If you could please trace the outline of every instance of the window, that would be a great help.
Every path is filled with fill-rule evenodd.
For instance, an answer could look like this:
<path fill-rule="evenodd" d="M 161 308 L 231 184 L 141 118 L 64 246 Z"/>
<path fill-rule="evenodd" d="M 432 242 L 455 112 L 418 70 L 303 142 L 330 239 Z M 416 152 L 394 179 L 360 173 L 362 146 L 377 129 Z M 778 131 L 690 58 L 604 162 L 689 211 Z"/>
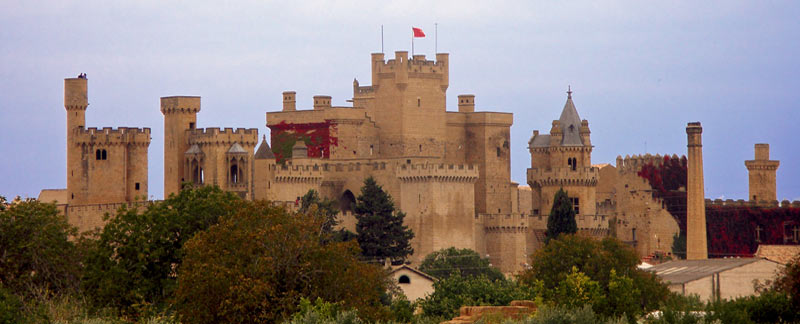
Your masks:
<path fill-rule="evenodd" d="M 571 201 L 573 205 L 573 209 L 574 209 L 576 215 L 580 214 L 579 213 L 579 198 L 575 197 L 576 198 L 570 198 Z"/>
<path fill-rule="evenodd" d="M 194 122 L 190 122 L 189 125 L 189 129 L 195 129 L 195 124 Z"/>
<path fill-rule="evenodd" d="M 239 177 L 238 166 L 235 164 L 230 167 L 230 178 L 229 178 L 231 183 L 235 184 L 239 182 Z"/>
<path fill-rule="evenodd" d="M 636 235 L 636 229 L 634 228 L 632 228 L 632 241 L 636 241 L 637 240 Z"/>
<path fill-rule="evenodd" d="M 501 150 L 498 146 L 496 149 L 496 153 L 497 157 L 500 157 L 501 155 Z"/>
<path fill-rule="evenodd" d="M 758 224 L 755 228 L 755 241 L 757 242 L 761 242 L 762 238 L 763 228 L 759 225 Z"/>
<path fill-rule="evenodd" d="M 398 283 L 401 284 L 410 284 L 410 278 L 406 275 L 401 275 L 399 278 Z"/>
<path fill-rule="evenodd" d="M 96 152 L 96 160 L 107 160 L 107 151 L 104 149 L 97 149 Z"/>
<path fill-rule="evenodd" d="M 102 160 L 107 160 L 107 152 L 104 148 L 102 151 Z"/>
<path fill-rule="evenodd" d="M 98 149 L 96 151 L 96 160 L 101 160 L 101 151 L 102 150 Z"/>
<path fill-rule="evenodd" d="M 575 171 L 577 166 L 577 162 L 576 158 L 572 157 L 574 158 L 568 158 L 568 164 L 569 168 L 573 171 Z"/>
<path fill-rule="evenodd" d="M 422 152 L 422 146 L 420 143 L 419 148 L 419 152 Z"/>
<path fill-rule="evenodd" d="M 138 190 L 136 191 L 140 190 L 140 183 L 136 182 L 138 183 L 135 183 L 135 190 Z"/>
<path fill-rule="evenodd" d="M 421 99 L 419 98 L 417 98 L 417 106 L 420 107 L 421 107 Z"/>

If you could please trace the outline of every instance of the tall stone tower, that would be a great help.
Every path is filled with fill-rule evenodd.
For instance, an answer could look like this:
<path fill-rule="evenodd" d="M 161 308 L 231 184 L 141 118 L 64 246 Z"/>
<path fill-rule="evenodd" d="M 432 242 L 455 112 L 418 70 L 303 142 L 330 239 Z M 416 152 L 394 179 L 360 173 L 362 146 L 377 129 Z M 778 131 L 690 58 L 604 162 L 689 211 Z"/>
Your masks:
<path fill-rule="evenodd" d="M 700 260 L 708 258 L 707 251 L 706 221 L 705 208 L 704 185 L 702 147 L 702 127 L 700 122 L 692 122 L 687 124 L 686 131 L 688 138 L 688 161 L 687 186 L 687 260 Z"/>
<path fill-rule="evenodd" d="M 75 172 L 81 164 L 82 147 L 75 144 L 80 131 L 85 128 L 85 112 L 88 106 L 88 80 L 85 78 L 70 78 L 65 79 L 64 90 L 64 104 L 67 115 L 67 193 L 68 203 L 72 204 L 82 200 L 81 193 L 86 191 L 85 183 L 82 179 L 83 175 L 79 172 Z"/>
<path fill-rule="evenodd" d="M 164 116 L 164 197 L 167 198 L 170 194 L 177 193 L 181 188 L 182 182 L 191 181 L 185 178 L 184 161 L 184 156 L 189 147 L 187 130 L 191 130 L 196 128 L 196 116 L 201 108 L 201 98 L 196 96 L 172 96 L 172 97 L 161 97 L 161 111 Z"/>
<path fill-rule="evenodd" d="M 592 148 L 588 121 L 580 119 L 572 99 L 572 93 L 569 89 L 566 103 L 558 120 L 553 120 L 549 135 L 541 135 L 536 129 L 528 143 L 531 156 L 531 168 L 527 169 L 528 182 L 532 190 L 532 204 L 533 214 L 548 215 L 552 206 L 555 193 L 560 189 L 564 189 L 572 201 L 578 216 L 591 216 L 596 215 L 596 189 L 599 173 L 598 169 L 591 166 L 591 156 Z M 578 226 L 583 225 L 579 222 Z"/>
<path fill-rule="evenodd" d="M 746 160 L 745 164 L 748 170 L 749 176 L 749 199 L 755 201 L 762 201 L 771 202 L 777 200 L 776 187 L 776 173 L 780 162 L 776 160 L 769 160 L 769 144 L 755 144 L 755 155 L 754 160 Z"/>

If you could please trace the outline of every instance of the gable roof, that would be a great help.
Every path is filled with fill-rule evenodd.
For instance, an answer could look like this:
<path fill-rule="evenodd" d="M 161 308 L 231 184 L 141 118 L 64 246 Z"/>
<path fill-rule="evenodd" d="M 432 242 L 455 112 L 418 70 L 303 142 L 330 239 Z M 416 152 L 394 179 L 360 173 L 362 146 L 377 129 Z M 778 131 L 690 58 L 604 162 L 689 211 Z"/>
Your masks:
<path fill-rule="evenodd" d="M 266 136 L 264 134 L 262 141 L 262 142 L 257 150 L 255 155 L 254 158 L 257 159 L 275 159 L 275 156 L 266 140 Z"/>
<path fill-rule="evenodd" d="M 199 154 L 203 153 L 202 151 L 197 144 L 193 144 L 185 153 L 186 154 Z"/>
<path fill-rule="evenodd" d="M 434 281 L 438 281 L 438 279 L 423 272 L 417 269 L 404 264 L 395 268 L 390 271 L 390 275 L 403 269 L 406 269 L 419 275 L 429 280 Z"/>
<path fill-rule="evenodd" d="M 230 148 L 228 151 L 228 153 L 247 153 L 247 151 L 237 142 L 235 142 Z"/>
<path fill-rule="evenodd" d="M 727 258 L 723 259 L 689 260 L 683 260 L 671 261 L 656 265 L 645 270 L 653 272 L 665 282 L 673 284 L 681 284 L 697 280 L 714 274 L 760 261 L 771 262 L 775 262 L 760 258 Z"/>

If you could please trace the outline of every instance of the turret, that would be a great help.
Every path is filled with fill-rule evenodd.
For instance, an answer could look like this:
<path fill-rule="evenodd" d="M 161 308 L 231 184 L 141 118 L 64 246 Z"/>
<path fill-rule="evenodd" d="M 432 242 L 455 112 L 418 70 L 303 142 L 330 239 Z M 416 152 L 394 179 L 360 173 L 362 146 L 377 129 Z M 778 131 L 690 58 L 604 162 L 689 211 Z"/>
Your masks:
<path fill-rule="evenodd" d="M 583 142 L 584 146 L 591 146 L 590 136 L 591 132 L 590 132 L 588 120 L 585 119 L 581 121 L 580 134 L 580 136 Z"/>
<path fill-rule="evenodd" d="M 313 109 L 316 110 L 323 110 L 331 107 L 331 96 L 322 95 L 318 95 L 313 97 L 314 102 Z"/>
<path fill-rule="evenodd" d="M 459 103 L 458 104 L 458 111 L 464 113 L 469 113 L 474 112 L 475 108 L 475 102 L 474 100 L 475 96 L 471 94 L 466 94 L 462 95 L 459 95 L 458 98 Z"/>
<path fill-rule="evenodd" d="M 550 145 L 553 146 L 559 146 L 561 143 L 563 135 L 560 125 L 560 121 L 558 120 L 553 120 L 552 125 L 550 132 Z"/>
<path fill-rule="evenodd" d="M 754 148 L 755 152 L 754 160 L 746 160 L 745 164 L 748 170 L 749 184 L 749 200 L 760 202 L 772 202 L 777 200 L 776 181 L 776 172 L 779 166 L 780 162 L 776 160 L 770 160 L 769 153 L 769 144 L 760 143 L 762 144 L 755 144 Z"/>
<path fill-rule="evenodd" d="M 68 203 L 74 203 L 77 194 L 78 201 L 82 200 L 84 195 L 80 193 L 85 191 L 86 184 L 81 181 L 81 173 L 74 170 L 80 170 L 81 162 L 81 148 L 75 143 L 78 136 L 78 129 L 85 129 L 85 112 L 88 106 L 88 80 L 84 77 L 65 79 L 64 86 L 64 105 L 67 115 L 67 195 Z"/>
<path fill-rule="evenodd" d="M 295 111 L 296 109 L 296 92 L 294 91 L 285 91 L 282 93 L 283 97 L 283 111 Z"/>
<path fill-rule="evenodd" d="M 201 110 L 201 98 L 198 96 L 172 96 L 172 97 L 161 97 L 161 111 L 164 117 L 164 196 L 167 197 L 172 193 L 176 193 L 180 190 L 182 182 L 189 181 L 183 177 L 185 173 L 184 166 L 184 154 L 189 148 L 187 134 L 187 130 L 196 129 L 196 114 Z"/>

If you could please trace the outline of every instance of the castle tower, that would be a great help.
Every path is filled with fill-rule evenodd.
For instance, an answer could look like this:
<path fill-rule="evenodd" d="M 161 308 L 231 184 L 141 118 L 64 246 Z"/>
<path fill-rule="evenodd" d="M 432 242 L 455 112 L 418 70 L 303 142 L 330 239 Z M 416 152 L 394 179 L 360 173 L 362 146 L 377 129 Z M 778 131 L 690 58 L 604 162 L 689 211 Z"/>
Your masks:
<path fill-rule="evenodd" d="M 181 188 L 181 184 L 190 179 L 185 179 L 184 160 L 185 153 L 189 148 L 188 137 L 187 130 L 191 130 L 196 128 L 196 114 L 201 110 L 201 98 L 196 96 L 172 96 L 172 97 L 161 97 L 161 111 L 164 116 L 164 197 L 167 198 L 170 194 L 177 193 Z"/>
<path fill-rule="evenodd" d="M 86 199 L 85 195 L 87 182 L 83 181 L 85 176 L 79 171 L 81 163 L 82 151 L 82 147 L 78 145 L 76 140 L 80 131 L 85 128 L 85 112 L 88 106 L 88 79 L 81 77 L 79 78 L 68 78 L 64 80 L 64 105 L 67 115 L 67 195 L 68 203 L 82 202 Z"/>
<path fill-rule="evenodd" d="M 692 122 L 687 124 L 686 131 L 688 138 L 688 160 L 687 183 L 687 260 L 700 260 L 708 258 L 707 250 L 706 222 L 704 190 L 703 162 L 702 151 L 702 127 L 700 122 Z"/>
<path fill-rule="evenodd" d="M 558 190 L 563 188 L 568 194 L 576 211 L 576 216 L 596 216 L 596 189 L 599 173 L 597 168 L 592 167 L 591 160 L 592 144 L 591 146 L 589 124 L 587 120 L 581 120 L 572 99 L 572 93 L 571 89 L 567 91 L 568 96 L 559 119 L 552 122 L 552 126 L 548 135 L 542 135 L 536 129 L 528 143 L 531 156 L 531 166 L 528 170 L 528 182 L 532 190 L 532 204 L 533 214 L 548 215 L 552 206 L 553 198 Z M 579 221 L 578 227 L 583 226 Z"/>
<path fill-rule="evenodd" d="M 444 157 L 446 118 L 446 91 L 449 85 L 448 54 L 440 53 L 436 55 L 436 61 L 427 60 L 424 55 L 416 55 L 410 59 L 407 51 L 396 51 L 395 58 L 384 61 L 383 53 L 372 53 L 372 85 L 368 87 L 361 87 L 354 83 L 353 107 L 363 107 L 379 129 L 380 151 L 385 157 Z"/>
<path fill-rule="evenodd" d="M 749 199 L 753 201 L 762 201 L 771 202 L 777 200 L 776 187 L 776 172 L 779 166 L 780 162 L 776 160 L 769 160 L 769 144 L 755 144 L 755 155 L 754 160 L 746 160 L 745 164 L 748 170 L 749 176 Z"/>

